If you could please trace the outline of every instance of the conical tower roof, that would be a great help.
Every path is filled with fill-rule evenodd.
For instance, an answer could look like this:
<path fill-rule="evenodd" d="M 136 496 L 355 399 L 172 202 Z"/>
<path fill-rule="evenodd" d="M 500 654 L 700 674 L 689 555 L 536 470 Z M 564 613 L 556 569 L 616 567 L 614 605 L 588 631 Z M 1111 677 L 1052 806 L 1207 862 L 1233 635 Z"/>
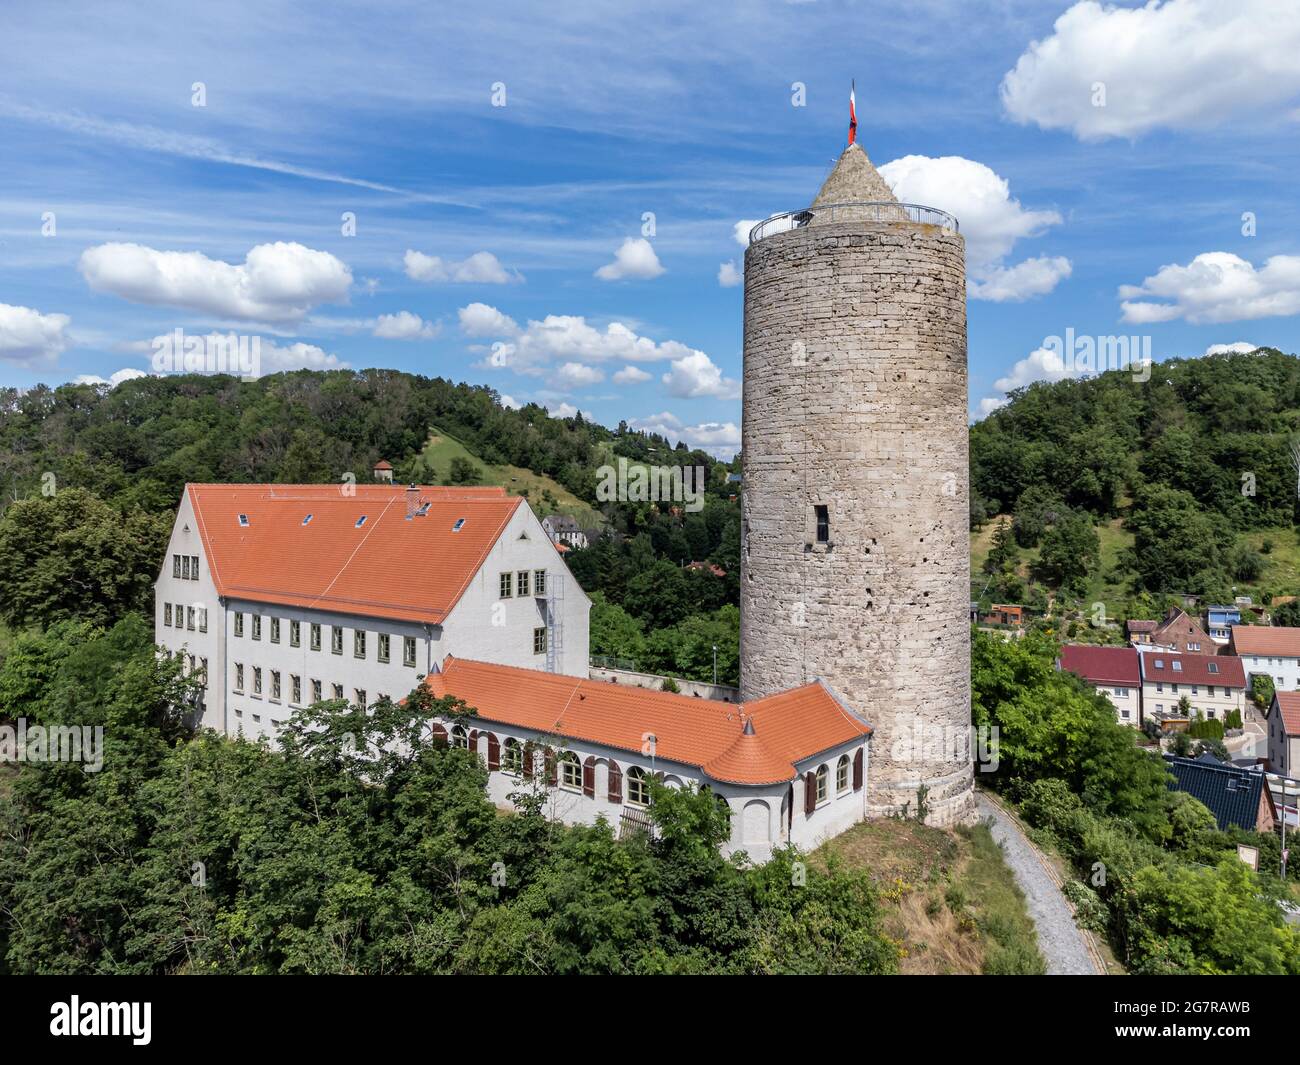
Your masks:
<path fill-rule="evenodd" d="M 877 171 L 860 145 L 854 142 L 846 148 L 812 203 L 813 208 L 835 204 L 871 202 L 898 203 L 897 199 L 888 185 Z"/>

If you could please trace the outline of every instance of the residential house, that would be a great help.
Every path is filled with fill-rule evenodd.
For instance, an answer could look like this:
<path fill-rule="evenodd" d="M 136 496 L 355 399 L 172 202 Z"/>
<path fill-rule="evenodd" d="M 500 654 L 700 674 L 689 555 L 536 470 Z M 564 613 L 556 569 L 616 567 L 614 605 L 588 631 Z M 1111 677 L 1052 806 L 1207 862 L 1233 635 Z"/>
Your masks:
<path fill-rule="evenodd" d="M 1149 630 L 1146 625 L 1130 621 L 1128 627 L 1130 642 L 1141 650 L 1152 648 L 1186 654 L 1213 655 L 1219 653 L 1219 647 L 1195 618 L 1182 609 L 1171 606 L 1164 618 L 1154 623 Z"/>
<path fill-rule="evenodd" d="M 385 460 L 379 460 L 372 469 L 372 478 L 377 482 L 385 482 L 390 483 L 393 481 L 394 473 L 392 465 Z"/>
<path fill-rule="evenodd" d="M 1130 644 L 1140 647 L 1152 645 L 1152 635 L 1159 624 L 1157 621 L 1141 619 L 1132 619 L 1126 622 L 1126 629 Z"/>
<path fill-rule="evenodd" d="M 998 625 L 1019 628 L 1024 624 L 1024 607 L 1019 605 L 992 604 L 989 612 L 983 617 L 983 624 Z"/>
<path fill-rule="evenodd" d="M 1278 690 L 1275 693 L 1267 715 L 1268 735 L 1268 760 L 1271 770 L 1286 777 L 1300 777 L 1300 692 Z"/>
<path fill-rule="evenodd" d="M 1163 723 L 1184 717 L 1178 706 L 1185 695 L 1189 702 L 1188 720 L 1199 716 L 1223 721 L 1231 710 L 1245 711 L 1246 678 L 1240 659 L 1231 655 L 1177 654 L 1153 648 L 1139 654 L 1142 677 L 1142 700 L 1145 715 Z"/>
<path fill-rule="evenodd" d="M 569 515 L 553 514 L 542 519 L 542 526 L 553 543 L 563 543 L 575 548 L 584 548 L 589 546 L 590 539 L 587 532 L 582 529 L 576 519 Z"/>
<path fill-rule="evenodd" d="M 1242 623 L 1241 607 L 1235 605 L 1231 606 L 1218 606 L 1212 605 L 1207 607 L 1206 620 L 1206 628 L 1212 640 L 1222 647 L 1231 642 L 1231 626 Z"/>
<path fill-rule="evenodd" d="M 1086 681 L 1107 698 L 1115 708 L 1117 720 L 1121 723 L 1138 726 L 1142 723 L 1142 687 L 1138 652 L 1130 647 L 1119 647 L 1084 645 L 1064 645 L 1057 661 L 1057 668 L 1074 673 Z"/>
<path fill-rule="evenodd" d="M 1232 629 L 1231 646 L 1232 652 L 1240 657 L 1249 677 L 1258 674 L 1270 677 L 1276 690 L 1295 691 L 1300 690 L 1300 628 L 1245 625 L 1233 625 Z"/>
<path fill-rule="evenodd" d="M 1185 792 L 1200 801 L 1214 814 L 1219 830 L 1225 830 L 1234 825 L 1248 831 L 1271 832 L 1277 823 L 1277 811 L 1264 774 L 1259 768 L 1248 769 L 1221 762 L 1208 753 L 1194 759 L 1166 755 L 1165 760 L 1172 774 L 1169 790 Z"/>

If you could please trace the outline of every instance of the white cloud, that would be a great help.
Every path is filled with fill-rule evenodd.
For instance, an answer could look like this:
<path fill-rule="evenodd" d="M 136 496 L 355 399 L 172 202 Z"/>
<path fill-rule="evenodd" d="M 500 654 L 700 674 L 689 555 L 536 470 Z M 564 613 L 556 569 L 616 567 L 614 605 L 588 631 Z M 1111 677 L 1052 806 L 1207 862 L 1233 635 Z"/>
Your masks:
<path fill-rule="evenodd" d="M 702 449 L 720 458 L 730 459 L 741 445 L 741 430 L 735 422 L 706 422 L 688 426 L 670 412 L 662 412 L 643 419 L 634 419 L 629 422 L 630 426 L 637 430 L 661 435 L 672 443 L 683 441 L 690 447 Z"/>
<path fill-rule="evenodd" d="M 499 396 L 500 404 L 507 409 L 516 410 L 522 409 L 522 404 L 518 402 L 515 398 L 507 394 L 502 393 Z"/>
<path fill-rule="evenodd" d="M 393 314 L 382 314 L 376 320 L 372 335 L 378 338 L 403 340 L 430 339 L 438 336 L 441 331 L 441 324 L 426 321 L 412 312 L 403 310 Z"/>
<path fill-rule="evenodd" d="M 531 373 L 555 361 L 576 361 L 586 363 L 619 361 L 627 363 L 665 361 L 695 354 L 687 345 L 671 340 L 660 343 L 638 334 L 621 322 L 610 322 L 603 331 L 590 324 L 581 316 L 550 315 L 539 321 L 531 319 L 523 330 L 510 318 L 485 305 L 473 305 L 460 311 L 462 328 L 476 336 L 510 338 L 508 342 L 498 342 L 482 365 Z"/>
<path fill-rule="evenodd" d="M 740 285 L 743 281 L 743 273 L 736 266 L 733 259 L 720 265 L 717 277 L 719 284 L 723 287 L 734 287 Z"/>
<path fill-rule="evenodd" d="M 336 355 L 326 352 L 318 346 L 300 342 L 282 346 L 263 338 L 261 344 L 262 374 L 298 369 L 322 370 L 347 368 L 349 364 L 339 359 Z"/>
<path fill-rule="evenodd" d="M 604 380 L 604 372 L 596 368 L 581 363 L 569 361 L 564 363 L 556 368 L 551 375 L 550 380 L 552 386 L 562 390 L 572 390 L 587 387 Z"/>
<path fill-rule="evenodd" d="M 999 397 L 985 397 L 980 400 L 978 408 L 978 418 L 982 419 L 996 410 L 1008 403 L 1009 399 L 1005 396 Z"/>
<path fill-rule="evenodd" d="M 672 360 L 670 370 L 661 377 L 670 395 L 682 398 L 694 398 L 706 396 L 728 399 L 740 398 L 740 384 L 733 379 L 724 378 L 720 369 L 704 352 L 694 351 Z"/>
<path fill-rule="evenodd" d="M 1187 265 L 1168 264 L 1138 285 L 1126 285 L 1119 288 L 1124 321 L 1140 324 L 1169 321 L 1181 318 L 1195 324 L 1247 320 L 1300 313 L 1300 256 L 1277 255 L 1268 259 L 1260 270 L 1237 255 L 1226 252 L 1210 252 L 1198 255 Z M 1143 296 L 1167 302 L 1154 302 L 1137 298 Z"/>
<path fill-rule="evenodd" d="M 651 379 L 651 374 L 637 367 L 628 365 L 613 375 L 613 381 L 618 384 L 629 384 L 642 383 Z"/>
<path fill-rule="evenodd" d="M 446 260 L 409 249 L 404 254 L 404 264 L 406 275 L 413 280 L 426 282 L 504 284 L 522 282 L 525 278 L 516 271 L 507 271 L 492 253 L 484 251 L 478 252 L 461 261 Z"/>
<path fill-rule="evenodd" d="M 605 281 L 633 279 L 643 280 L 656 278 L 665 272 L 650 242 L 644 238 L 626 238 L 616 251 L 614 261 L 597 269 L 594 276 Z"/>
<path fill-rule="evenodd" d="M 1038 235 L 1050 226 L 1061 224 L 1062 218 L 1056 211 L 1027 210 L 1009 194 L 1009 183 L 986 165 L 960 156 L 931 157 L 910 155 L 890 162 L 880 168 L 880 173 L 900 200 L 939 208 L 957 217 L 966 244 L 968 261 L 975 267 L 993 264 L 1007 255 L 1018 240 Z"/>
<path fill-rule="evenodd" d="M 114 388 L 125 381 L 147 376 L 144 371 L 130 367 L 120 369 L 112 374 L 108 379 L 95 375 L 78 375 L 72 383 L 77 384 L 84 384 L 107 385 Z"/>
<path fill-rule="evenodd" d="M 1004 110 L 1014 121 L 1050 129 L 1067 129 L 1083 140 L 1136 136 L 1160 127 L 1183 128 L 1210 126 L 1235 115 L 1256 113 L 1287 104 L 1300 92 L 1300 5 L 1267 0 L 1155 0 L 1137 8 L 1119 7 L 1086 0 L 1071 7 L 1056 20 L 1051 37 L 1032 42 L 1000 85 Z M 1098 84 L 1104 86 L 1104 106 L 1093 103 Z"/>
<path fill-rule="evenodd" d="M 749 236 L 750 232 L 762 219 L 744 219 L 735 223 L 733 229 L 733 239 L 743 248 L 749 247 Z"/>
<path fill-rule="evenodd" d="M 72 319 L 66 314 L 44 314 L 31 308 L 0 303 L 0 360 L 23 364 L 52 364 L 69 343 L 66 330 Z"/>
<path fill-rule="evenodd" d="M 1021 360 L 1017 361 L 1008 373 L 994 382 L 994 388 L 1000 393 L 1005 393 L 1025 386 L 1036 381 L 1055 381 L 1078 376 L 1083 371 L 1067 368 L 1061 353 L 1046 347 L 1040 347 Z M 982 397 L 978 408 L 980 418 L 1008 402 L 1005 396 Z"/>
<path fill-rule="evenodd" d="M 352 278 L 348 267 L 333 255 L 294 243 L 279 242 L 254 246 L 240 265 L 211 259 L 199 252 L 161 251 L 134 243 L 108 243 L 87 249 L 80 257 L 79 268 L 91 288 L 138 303 L 176 307 L 239 320 L 274 322 L 296 322 L 316 304 L 346 302 Z"/>
<path fill-rule="evenodd" d="M 1059 281 L 1070 276 L 1073 267 L 1068 258 L 1040 256 L 1036 258 L 1027 259 L 1012 267 L 990 267 L 985 269 L 979 277 L 972 277 L 969 286 L 970 297 L 995 302 L 1017 302 L 1051 292 Z"/>
<path fill-rule="evenodd" d="M 1203 355 L 1208 356 L 1220 354 L 1243 353 L 1250 353 L 1258 350 L 1259 346 L 1249 342 L 1239 341 L 1239 342 L 1215 344 L 1209 345 Z"/>
<path fill-rule="evenodd" d="M 474 302 L 458 310 L 460 327 L 466 335 L 477 337 L 497 337 L 512 336 L 518 333 L 519 328 L 516 322 L 511 318 L 492 306 L 479 302 Z"/>

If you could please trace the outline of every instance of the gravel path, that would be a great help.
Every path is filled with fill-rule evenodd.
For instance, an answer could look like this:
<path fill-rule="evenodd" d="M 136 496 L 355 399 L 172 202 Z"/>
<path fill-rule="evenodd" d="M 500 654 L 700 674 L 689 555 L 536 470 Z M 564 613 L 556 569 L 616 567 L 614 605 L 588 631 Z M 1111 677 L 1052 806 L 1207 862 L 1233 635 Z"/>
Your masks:
<path fill-rule="evenodd" d="M 1028 912 L 1036 927 L 1039 951 L 1046 963 L 1048 975 L 1102 975 L 1075 923 L 1070 905 L 1045 867 L 1045 861 L 1011 818 L 985 795 L 978 795 L 978 806 L 981 816 L 992 821 L 991 830 L 993 838 L 1002 848 L 1006 861 L 1026 899 Z"/>

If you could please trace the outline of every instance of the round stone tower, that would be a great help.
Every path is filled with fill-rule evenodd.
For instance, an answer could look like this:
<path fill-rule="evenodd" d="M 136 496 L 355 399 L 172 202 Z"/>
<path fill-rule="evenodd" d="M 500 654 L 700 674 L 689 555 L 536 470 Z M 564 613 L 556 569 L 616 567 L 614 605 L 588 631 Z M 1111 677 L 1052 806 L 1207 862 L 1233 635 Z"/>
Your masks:
<path fill-rule="evenodd" d="M 741 578 L 741 688 L 746 700 L 821 678 L 873 726 L 866 797 L 870 815 L 924 810 L 933 825 L 968 821 L 974 815 L 970 725 L 968 438 L 964 244 L 954 220 L 938 211 L 899 203 L 858 144 L 849 145 L 808 210 L 771 219 L 755 228 L 745 258 L 743 413 L 744 507 Z"/>

